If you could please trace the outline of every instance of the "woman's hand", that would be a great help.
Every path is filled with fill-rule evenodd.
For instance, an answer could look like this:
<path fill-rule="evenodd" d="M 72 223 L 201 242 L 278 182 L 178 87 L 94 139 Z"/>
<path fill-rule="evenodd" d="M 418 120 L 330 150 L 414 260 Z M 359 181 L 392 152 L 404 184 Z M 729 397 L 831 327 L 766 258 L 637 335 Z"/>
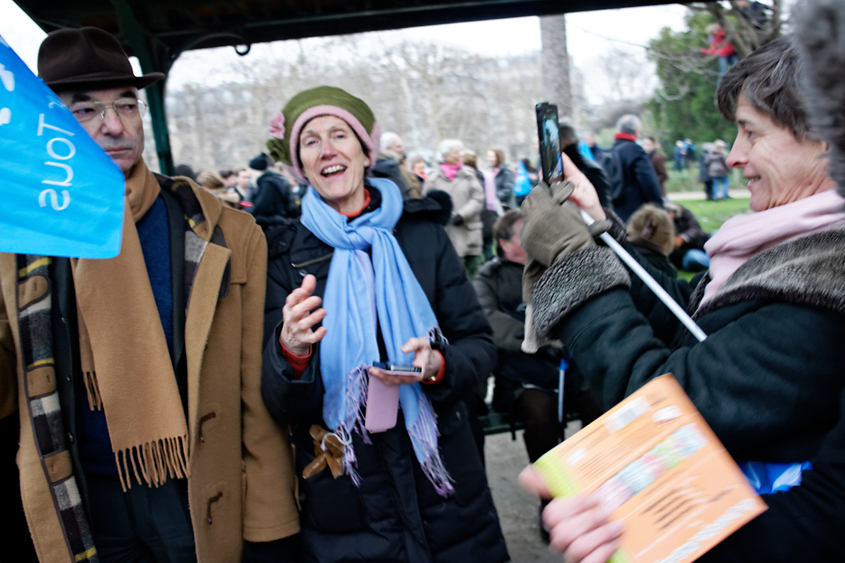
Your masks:
<path fill-rule="evenodd" d="M 606 220 L 606 216 L 594 187 L 586 177 L 577 167 L 565 153 L 561 153 L 563 165 L 563 170 L 565 179 L 569 180 L 574 184 L 575 188 L 573 193 L 568 197 L 582 209 L 586 212 L 596 221 Z"/>
<path fill-rule="evenodd" d="M 621 523 L 608 520 L 607 513 L 593 497 L 579 496 L 555 499 L 543 510 L 543 521 L 550 530 L 550 548 L 564 555 L 566 563 L 605 563 L 619 547 L 623 527 Z M 529 465 L 519 476 L 519 483 L 527 490 L 543 498 L 549 498 L 550 494 L 533 467 Z"/>
<path fill-rule="evenodd" d="M 401 348 L 402 352 L 407 353 L 414 352 L 415 356 L 412 365 L 422 368 L 422 372 L 416 376 L 397 375 L 377 368 L 371 367 L 369 373 L 381 380 L 388 385 L 400 385 L 417 383 L 429 378 L 436 376 L 440 369 L 442 362 L 442 358 L 440 354 L 432 350 L 430 340 L 424 337 L 415 337 L 408 340 Z"/>
<path fill-rule="evenodd" d="M 321 326 L 316 331 L 312 330 L 313 326 L 322 321 L 326 314 L 325 309 L 321 308 L 322 298 L 312 295 L 316 285 L 316 278 L 312 275 L 306 275 L 300 288 L 296 289 L 287 296 L 283 310 L 283 324 L 280 336 L 280 342 L 285 349 L 297 356 L 303 356 L 307 355 L 311 346 L 321 340 L 326 335 L 326 328 Z"/>

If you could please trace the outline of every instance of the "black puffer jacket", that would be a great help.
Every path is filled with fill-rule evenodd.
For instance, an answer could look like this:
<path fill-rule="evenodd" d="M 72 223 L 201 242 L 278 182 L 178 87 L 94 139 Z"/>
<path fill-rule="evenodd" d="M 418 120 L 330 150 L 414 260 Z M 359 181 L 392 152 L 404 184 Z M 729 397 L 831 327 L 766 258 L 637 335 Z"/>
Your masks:
<path fill-rule="evenodd" d="M 417 462 L 400 412 L 396 428 L 369 436 L 373 444 L 366 444 L 356 432 L 353 438 L 361 484 L 357 488 L 346 474 L 335 481 L 326 470 L 307 480 L 300 478 L 302 561 L 333 562 L 406 562 L 421 563 L 467 561 L 501 562 L 509 559 L 477 448 L 472 437 L 463 400 L 470 396 L 479 381 L 489 373 L 497 358 L 491 330 L 460 261 L 442 227 L 431 220 L 441 209 L 433 199 L 405 200 L 405 212 L 393 231 L 432 307 L 449 344 L 442 350 L 447 371 L 441 383 L 422 386 L 438 417 L 439 446 L 446 469 L 454 481 L 455 495 L 446 498 L 439 496 Z M 298 380 L 282 354 L 278 338 L 284 300 L 308 273 L 317 276 L 316 295 L 324 295 L 332 250 L 296 220 L 270 234 L 265 327 L 270 335 L 264 356 L 263 396 L 276 421 L 294 426 L 292 442 L 296 445 L 296 474 L 314 459 L 314 446 L 308 432 L 311 424 L 322 424 L 322 388 L 319 345 L 313 346 L 310 364 Z"/>
<path fill-rule="evenodd" d="M 586 177 L 594 187 L 599 198 L 601 206 L 605 208 L 613 209 L 613 205 L 609 180 L 605 171 L 596 161 L 586 158 L 579 152 L 577 144 L 571 144 L 564 148 L 563 151 Z"/>
<path fill-rule="evenodd" d="M 383 153 L 379 153 L 379 157 L 375 164 L 370 169 L 370 174 L 375 177 L 388 179 L 395 183 L 402 194 L 404 200 L 410 198 L 408 188 L 402 175 L 400 166 L 398 163 L 398 156 L 394 157 L 393 153 Z"/>
<path fill-rule="evenodd" d="M 259 225 L 266 232 L 274 226 L 289 218 L 294 218 L 298 216 L 299 212 L 291 192 L 291 186 L 285 177 L 273 170 L 268 170 L 257 179 L 257 191 L 253 203 L 252 213 Z"/>

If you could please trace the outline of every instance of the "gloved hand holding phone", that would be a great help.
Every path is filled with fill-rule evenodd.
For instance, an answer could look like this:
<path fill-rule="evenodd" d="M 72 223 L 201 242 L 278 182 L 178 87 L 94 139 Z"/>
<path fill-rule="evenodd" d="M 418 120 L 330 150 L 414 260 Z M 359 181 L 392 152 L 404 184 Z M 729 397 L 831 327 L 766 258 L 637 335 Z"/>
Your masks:
<path fill-rule="evenodd" d="M 594 188 L 586 177 L 566 155 L 562 153 L 563 169 L 566 180 L 549 185 L 541 181 L 527 197 L 521 208 L 524 218 L 521 234 L 521 243 L 527 254 L 523 280 L 523 300 L 529 301 L 532 287 L 548 267 L 574 251 L 595 246 L 593 238 L 606 231 L 609 225 Z M 586 226 L 579 211 L 583 208 L 597 221 L 591 227 Z"/>

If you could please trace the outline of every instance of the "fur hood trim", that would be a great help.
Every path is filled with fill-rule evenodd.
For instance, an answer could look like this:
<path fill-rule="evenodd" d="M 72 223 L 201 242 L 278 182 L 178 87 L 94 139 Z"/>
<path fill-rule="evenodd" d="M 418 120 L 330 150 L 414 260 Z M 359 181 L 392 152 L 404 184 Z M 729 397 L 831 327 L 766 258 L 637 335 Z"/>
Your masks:
<path fill-rule="evenodd" d="M 710 281 L 709 274 L 705 275 L 690 300 L 690 309 L 695 311 L 693 319 L 699 318 L 715 309 L 753 298 L 776 299 L 791 303 L 821 307 L 845 314 L 845 227 L 840 226 L 786 242 L 759 253 L 738 269 L 709 301 L 699 308 L 706 284 Z"/>

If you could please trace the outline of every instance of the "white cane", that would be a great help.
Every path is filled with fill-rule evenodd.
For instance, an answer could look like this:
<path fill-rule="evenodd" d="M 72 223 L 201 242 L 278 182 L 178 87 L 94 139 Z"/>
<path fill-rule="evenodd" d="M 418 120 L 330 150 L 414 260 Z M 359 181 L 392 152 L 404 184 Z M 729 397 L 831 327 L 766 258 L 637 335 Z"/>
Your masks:
<path fill-rule="evenodd" d="M 609 233 L 605 232 L 600 237 L 619 257 L 671 311 L 681 322 L 700 342 L 705 340 L 707 336 L 704 332 L 695 322 L 662 287 Z M 581 208 L 582 218 L 588 226 L 594 224 L 594 219 Z"/>

